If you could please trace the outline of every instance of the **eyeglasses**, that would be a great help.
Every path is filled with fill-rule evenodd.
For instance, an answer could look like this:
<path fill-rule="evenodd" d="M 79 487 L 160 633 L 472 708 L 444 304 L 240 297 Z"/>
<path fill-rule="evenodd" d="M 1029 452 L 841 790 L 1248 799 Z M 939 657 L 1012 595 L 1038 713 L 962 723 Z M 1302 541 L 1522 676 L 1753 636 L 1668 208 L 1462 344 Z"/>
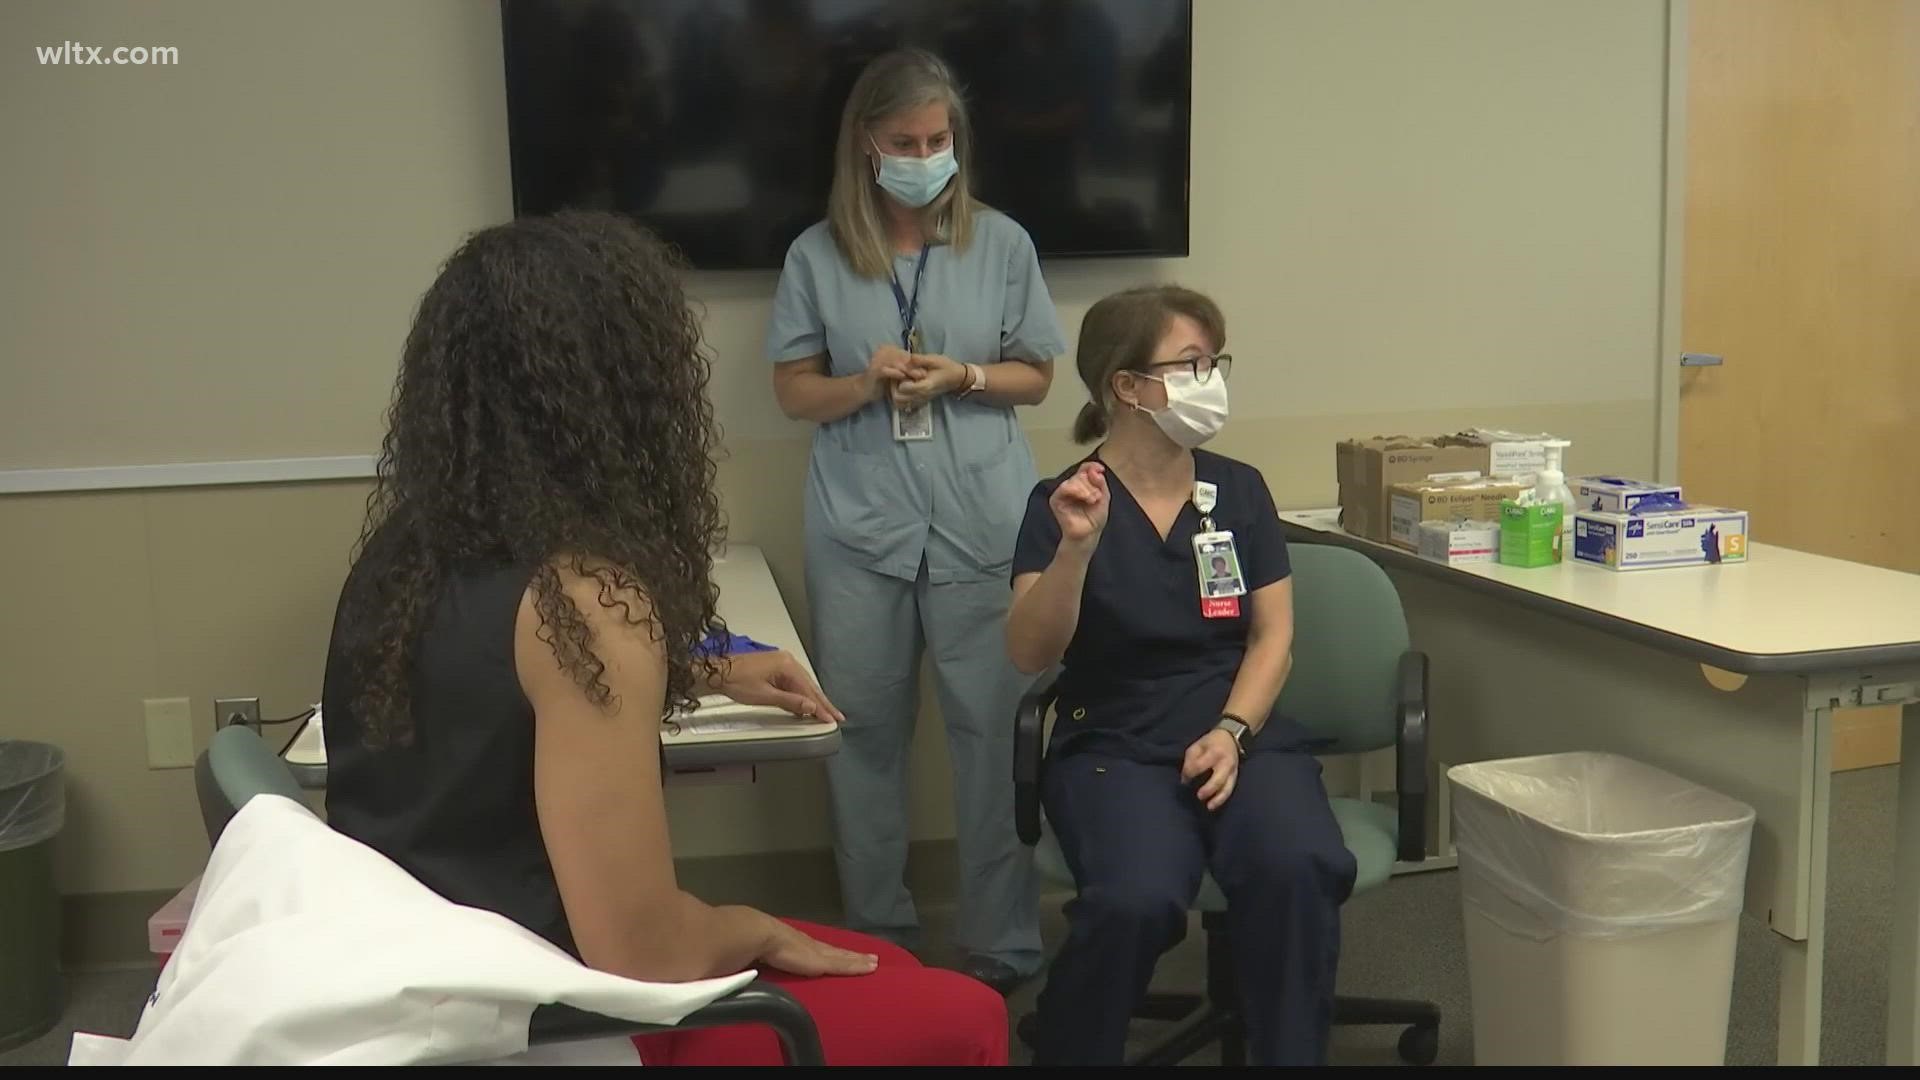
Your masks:
<path fill-rule="evenodd" d="M 1210 356 L 1184 357 L 1174 360 L 1153 362 L 1147 365 L 1149 371 L 1160 368 L 1185 368 L 1193 374 L 1197 382 L 1204 384 L 1210 382 L 1212 376 L 1217 370 L 1223 379 L 1229 379 L 1233 360 L 1230 354 L 1222 353 Z"/>

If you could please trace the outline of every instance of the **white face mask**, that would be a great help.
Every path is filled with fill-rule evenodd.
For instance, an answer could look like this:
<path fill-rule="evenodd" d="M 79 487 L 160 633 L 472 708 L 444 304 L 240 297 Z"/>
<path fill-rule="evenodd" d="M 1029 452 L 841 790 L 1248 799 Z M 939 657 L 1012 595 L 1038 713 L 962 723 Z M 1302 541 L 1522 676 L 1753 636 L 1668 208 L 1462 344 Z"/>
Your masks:
<path fill-rule="evenodd" d="M 1163 376 L 1143 376 L 1162 382 L 1166 389 L 1167 406 L 1157 412 L 1135 405 L 1150 415 L 1162 432 L 1183 448 L 1194 449 L 1216 436 L 1228 420 L 1229 402 L 1227 379 L 1217 371 L 1203 383 L 1190 371 L 1179 371 Z"/>

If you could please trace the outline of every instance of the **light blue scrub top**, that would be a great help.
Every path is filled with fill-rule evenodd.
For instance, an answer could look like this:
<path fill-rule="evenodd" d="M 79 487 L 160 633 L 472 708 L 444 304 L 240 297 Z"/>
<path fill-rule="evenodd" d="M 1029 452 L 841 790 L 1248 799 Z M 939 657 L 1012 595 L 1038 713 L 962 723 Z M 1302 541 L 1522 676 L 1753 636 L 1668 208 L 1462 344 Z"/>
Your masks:
<path fill-rule="evenodd" d="M 916 581 L 924 557 L 930 584 L 1006 579 L 1027 496 L 1037 481 L 1032 455 L 1012 409 L 953 394 L 934 400 L 934 438 L 901 442 L 893 437 L 891 407 L 884 397 L 839 421 L 820 425 L 814 437 L 806 491 L 806 527 L 815 539 L 830 539 L 855 563 L 901 580 Z M 1027 230 L 1001 212 L 986 210 L 976 215 L 973 236 L 964 253 L 937 243 L 929 252 L 919 288 L 917 317 L 921 352 L 942 354 L 962 363 L 1055 360 L 1068 349 Z M 900 345 L 903 327 L 890 280 L 861 278 L 852 271 L 822 220 L 801 234 L 790 246 L 777 290 L 768 335 L 768 356 L 775 364 L 825 353 L 832 376 L 858 375 L 881 345 Z M 917 253 L 895 255 L 895 271 L 909 300 L 913 295 Z"/>

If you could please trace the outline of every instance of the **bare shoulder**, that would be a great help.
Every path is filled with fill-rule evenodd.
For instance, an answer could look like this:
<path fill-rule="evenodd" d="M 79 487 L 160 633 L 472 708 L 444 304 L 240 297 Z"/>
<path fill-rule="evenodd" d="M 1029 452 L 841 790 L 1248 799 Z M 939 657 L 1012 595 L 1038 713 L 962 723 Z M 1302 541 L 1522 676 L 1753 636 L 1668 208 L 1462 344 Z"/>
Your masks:
<path fill-rule="evenodd" d="M 667 665 L 665 650 L 646 591 L 631 574 L 610 563 L 591 559 L 559 558 L 537 572 L 522 597 L 516 618 L 515 659 L 523 687 L 537 710 L 542 703 L 594 703 L 611 712 L 659 717 L 658 702 L 644 703 L 663 695 Z M 592 676 L 592 686 L 582 686 L 582 673 Z"/>

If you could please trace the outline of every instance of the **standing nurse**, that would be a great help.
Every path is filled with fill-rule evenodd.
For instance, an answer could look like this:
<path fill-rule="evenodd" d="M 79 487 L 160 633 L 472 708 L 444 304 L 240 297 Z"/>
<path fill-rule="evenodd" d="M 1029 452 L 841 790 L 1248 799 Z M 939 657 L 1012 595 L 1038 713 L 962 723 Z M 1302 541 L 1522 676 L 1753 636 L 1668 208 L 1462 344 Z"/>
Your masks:
<path fill-rule="evenodd" d="M 930 651 L 953 764 L 962 891 L 956 933 L 968 973 L 1006 992 L 1041 965 L 1036 882 L 1013 825 L 1010 718 L 1026 685 L 1006 657 L 1007 578 L 1024 503 L 1038 475 L 1013 409 L 1043 401 L 1065 342 L 1026 230 L 971 197 L 969 127 L 964 103 L 944 62 L 924 52 L 906 49 L 873 60 L 854 85 L 842 114 L 828 215 L 793 242 L 778 285 L 768 342 L 777 399 L 787 416 L 816 422 L 805 496 L 805 556 L 814 656 L 823 689 L 846 715 L 841 749 L 829 762 L 839 876 L 849 925 L 912 946 L 919 920 L 906 884 L 908 751 L 917 708 L 920 653 Z"/>

